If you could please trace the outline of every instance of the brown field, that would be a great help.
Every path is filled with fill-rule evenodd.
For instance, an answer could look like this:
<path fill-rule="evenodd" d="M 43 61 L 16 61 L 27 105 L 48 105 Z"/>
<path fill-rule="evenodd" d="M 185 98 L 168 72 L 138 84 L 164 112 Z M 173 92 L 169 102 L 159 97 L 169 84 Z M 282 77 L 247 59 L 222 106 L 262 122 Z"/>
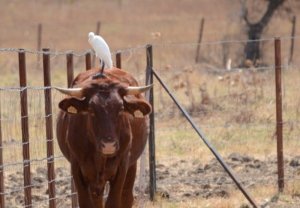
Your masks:
<path fill-rule="evenodd" d="M 295 38 L 295 49 L 293 62 L 288 64 L 291 28 L 290 15 L 280 12 L 276 14 L 266 29 L 262 43 L 264 68 L 240 69 L 246 37 L 244 25 L 239 16 L 239 0 L 182 0 L 178 1 L 164 0 L 110 0 L 88 0 L 84 1 L 74 0 L 55 1 L 37 0 L 20 1 L 16 0 L 0 0 L 0 48 L 24 48 L 35 52 L 37 48 L 37 26 L 40 22 L 43 26 L 42 47 L 49 47 L 53 53 L 51 59 L 52 85 L 66 86 L 66 62 L 65 54 L 53 54 L 70 50 L 80 55 L 89 48 L 87 37 L 88 32 L 95 31 L 97 21 L 101 21 L 100 33 L 107 41 L 113 51 L 122 50 L 122 64 L 125 69 L 135 73 L 138 80 L 143 84 L 145 73 L 145 44 L 154 44 L 154 68 L 189 113 L 211 142 L 223 157 L 258 204 L 267 207 L 296 207 L 300 202 L 300 145 L 299 134 L 300 98 L 299 94 L 300 84 L 300 37 Z M 150 202 L 145 194 L 137 192 L 137 200 L 136 207 L 167 208 L 216 207 L 220 208 L 247 207 L 247 201 L 213 157 L 211 153 L 171 101 L 160 85 L 155 80 L 156 144 L 158 190 L 155 202 Z M 1 90 L 1 113 L 4 160 L 4 164 L 15 164 L 4 167 L 6 191 L 22 186 L 22 163 L 19 97 L 19 90 Z M 33 190 L 36 207 L 47 207 L 47 183 L 45 174 L 46 162 L 44 99 L 42 89 L 29 89 L 29 100 L 30 144 L 34 181 L 37 185 Z M 285 191 L 279 195 L 277 190 L 276 147 L 276 127 L 273 42 L 275 36 L 282 36 L 284 146 L 286 179 Z M 18 87 L 18 65 L 16 52 L 0 51 L 0 87 Z M 62 158 L 57 158 L 55 162 L 57 177 L 63 180 L 57 183 L 58 203 L 60 207 L 70 207 L 70 189 L 68 181 L 69 174 L 66 162 Z M 37 53 L 26 53 L 27 63 L 28 86 L 39 87 L 43 85 L 42 70 L 42 62 L 37 63 Z M 201 48 L 200 63 L 195 63 L 195 57 L 200 21 L 204 16 L 205 22 L 203 41 Z M 10 207 L 22 207 L 22 189 L 5 196 Z M 75 74 L 85 69 L 83 56 L 74 56 Z M 57 112 L 56 104 L 61 97 L 57 92 L 53 92 L 53 109 L 54 119 Z M 295 14 L 300 11 L 299 2 L 289 0 Z M 232 60 L 232 71 L 226 70 L 224 64 L 228 59 Z M 58 157 L 61 155 L 56 145 L 54 154 Z M 257 19 L 258 14 L 254 14 L 253 20 Z M 299 22 L 296 30 L 298 35 Z"/>

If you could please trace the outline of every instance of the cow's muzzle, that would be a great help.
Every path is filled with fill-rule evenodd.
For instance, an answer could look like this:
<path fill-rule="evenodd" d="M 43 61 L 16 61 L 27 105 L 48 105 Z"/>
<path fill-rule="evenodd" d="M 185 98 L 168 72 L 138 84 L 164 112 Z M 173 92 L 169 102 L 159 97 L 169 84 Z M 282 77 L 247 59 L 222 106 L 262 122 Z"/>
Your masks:
<path fill-rule="evenodd" d="M 119 148 L 119 144 L 117 140 L 116 139 L 108 138 L 106 139 L 102 139 L 98 142 L 100 143 L 98 146 L 98 151 L 99 151 L 104 155 L 110 157 L 115 155 Z"/>

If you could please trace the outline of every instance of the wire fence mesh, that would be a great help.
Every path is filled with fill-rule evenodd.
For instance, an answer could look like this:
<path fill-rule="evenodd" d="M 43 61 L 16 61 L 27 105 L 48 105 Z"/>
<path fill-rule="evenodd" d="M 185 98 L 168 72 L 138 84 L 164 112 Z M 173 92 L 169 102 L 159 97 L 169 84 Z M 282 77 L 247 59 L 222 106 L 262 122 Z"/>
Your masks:
<path fill-rule="evenodd" d="M 277 190 L 276 127 L 275 69 L 274 64 L 274 39 L 260 40 L 270 50 L 263 50 L 264 55 L 259 66 L 245 65 L 241 56 L 239 56 L 242 46 L 239 41 L 225 42 L 217 44 L 201 44 L 200 63 L 195 63 L 195 45 L 189 44 L 166 44 L 154 47 L 155 61 L 155 70 L 205 134 L 213 145 L 225 159 L 234 171 L 243 185 L 248 188 L 260 204 L 266 199 L 271 199 Z M 155 110 L 158 124 L 156 128 L 157 149 L 158 177 L 157 186 L 162 193 L 173 200 L 188 201 L 194 198 L 229 197 L 236 194 L 234 184 L 203 143 L 199 142 L 198 136 L 186 121 L 180 112 L 158 83 L 155 82 Z M 283 94 L 283 128 L 285 168 L 285 180 L 287 189 L 294 193 L 299 191 L 298 186 L 299 167 L 298 163 L 299 159 L 299 115 L 298 110 L 299 106 L 298 89 L 299 66 L 295 64 L 288 64 L 288 47 L 283 46 L 289 43 L 289 39 L 285 38 L 282 42 L 282 64 Z M 228 50 L 223 51 L 223 44 L 227 44 Z M 231 61 L 229 68 L 228 64 L 229 58 Z M 237 44 L 240 49 L 236 50 Z M 237 206 L 242 202 L 238 201 Z"/>
<path fill-rule="evenodd" d="M 2 144 L 1 148 L 4 162 L 0 167 L 4 174 L 4 191 L 0 193 L 4 198 L 6 207 L 27 207 L 32 205 L 34 207 L 49 207 L 49 201 L 54 199 L 59 207 L 71 207 L 71 197 L 77 193 L 71 191 L 71 176 L 69 164 L 62 155 L 57 144 L 56 137 L 52 138 L 47 138 L 46 131 L 46 119 L 52 117 L 55 123 L 58 112 L 58 103 L 64 96 L 52 89 L 52 114 L 45 115 L 45 105 L 50 101 L 45 99 L 44 95 L 45 91 L 51 89 L 51 86 L 43 87 L 42 60 L 36 64 L 36 55 L 49 54 L 51 62 L 51 74 L 53 86 L 66 86 L 67 79 L 66 66 L 66 56 L 71 53 L 74 55 L 73 63 L 75 75 L 85 70 L 85 56 L 87 52 L 73 53 L 69 51 L 59 52 L 54 51 L 46 52 L 15 49 L 1 49 L 0 56 L 6 56 L 12 62 L 9 64 L 4 64 L 2 67 L 8 70 L 3 72 L 9 76 L 2 76 L 3 84 L 0 89 L 1 105 L 1 124 Z M 141 51 L 146 47 L 138 47 L 130 50 L 125 49 L 121 51 L 123 55 L 123 64 L 131 67 L 131 73 L 140 73 L 135 77 L 142 83 L 144 82 L 145 56 L 144 51 Z M 140 206 L 143 206 L 143 200 L 146 200 L 147 195 L 144 191 L 147 187 L 145 179 L 146 164 L 145 155 L 143 164 L 137 175 L 144 175 L 139 180 L 135 190 Z M 27 76 L 28 87 L 19 87 L 18 67 L 17 54 L 24 51 L 26 56 Z M 22 142 L 23 135 L 21 119 L 28 119 L 29 127 L 28 132 L 29 138 L 29 142 Z M 25 91 L 27 93 L 28 115 L 22 117 L 20 105 L 22 97 Z M 47 177 L 48 173 L 47 164 L 53 162 L 54 164 L 56 178 L 50 182 Z M 31 181 L 30 185 L 24 185 L 24 167 L 30 166 L 31 174 Z M 30 188 L 32 193 L 32 203 L 26 205 L 24 199 L 24 190 Z M 56 183 L 56 198 L 49 198 L 49 192 L 48 185 L 51 183 Z M 47 158 L 47 142 L 54 142 L 54 155 Z M 30 159 L 26 160 L 23 156 L 23 149 L 27 144 L 30 148 Z M 92 64 L 97 66 L 100 64 L 96 62 Z M 53 130 L 55 133 L 55 125 Z M 14 55 L 15 60 L 12 60 Z"/>

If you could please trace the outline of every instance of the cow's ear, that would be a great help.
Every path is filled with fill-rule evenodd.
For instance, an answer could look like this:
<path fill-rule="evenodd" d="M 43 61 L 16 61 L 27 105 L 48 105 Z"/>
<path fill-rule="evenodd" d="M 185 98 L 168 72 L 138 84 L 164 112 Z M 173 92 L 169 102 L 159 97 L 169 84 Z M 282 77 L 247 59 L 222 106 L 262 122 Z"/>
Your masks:
<path fill-rule="evenodd" d="M 135 117 L 143 117 L 151 113 L 152 109 L 151 105 L 146 101 L 143 99 L 138 98 L 134 96 L 124 96 L 123 98 L 124 102 L 124 106 L 125 110 L 126 111 L 133 115 Z"/>
<path fill-rule="evenodd" d="M 59 108 L 64 111 L 68 113 L 73 114 L 84 113 L 88 111 L 88 106 L 85 100 L 86 99 L 81 100 L 74 98 L 64 98 L 59 104 Z"/>

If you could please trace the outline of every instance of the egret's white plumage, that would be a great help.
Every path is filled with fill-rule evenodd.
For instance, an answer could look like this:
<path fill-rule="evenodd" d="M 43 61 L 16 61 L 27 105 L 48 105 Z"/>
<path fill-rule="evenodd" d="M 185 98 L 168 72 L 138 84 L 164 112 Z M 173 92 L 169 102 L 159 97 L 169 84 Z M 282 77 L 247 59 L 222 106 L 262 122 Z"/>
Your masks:
<path fill-rule="evenodd" d="M 90 45 L 91 45 L 95 52 L 97 57 L 100 59 L 101 59 L 102 64 L 104 61 L 105 66 L 104 67 L 105 69 L 109 69 L 113 67 L 113 62 L 112 62 L 110 50 L 108 45 L 102 37 L 98 35 L 96 35 L 92 32 L 91 31 L 88 35 L 88 41 Z"/>

